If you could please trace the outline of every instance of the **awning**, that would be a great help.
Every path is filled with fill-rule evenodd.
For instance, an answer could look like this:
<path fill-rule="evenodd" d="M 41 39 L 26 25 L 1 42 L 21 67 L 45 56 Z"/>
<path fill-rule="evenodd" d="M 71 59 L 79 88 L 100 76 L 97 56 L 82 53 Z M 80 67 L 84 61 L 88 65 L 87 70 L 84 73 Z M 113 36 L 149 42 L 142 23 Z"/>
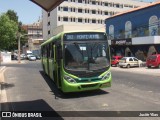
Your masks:
<path fill-rule="evenodd" d="M 55 8 L 63 2 L 65 0 L 29 0 L 31 1 L 39 6 L 48 12 L 49 12 Z"/>

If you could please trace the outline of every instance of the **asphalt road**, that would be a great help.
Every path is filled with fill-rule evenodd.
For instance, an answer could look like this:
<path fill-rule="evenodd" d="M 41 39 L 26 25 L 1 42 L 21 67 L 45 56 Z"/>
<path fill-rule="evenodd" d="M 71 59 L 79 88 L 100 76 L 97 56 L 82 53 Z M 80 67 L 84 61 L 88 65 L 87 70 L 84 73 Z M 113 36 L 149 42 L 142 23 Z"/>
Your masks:
<path fill-rule="evenodd" d="M 5 64 L 6 70 L 4 74 L 5 81 L 1 87 L 6 90 L 7 97 L 7 101 L 1 104 L 2 111 L 54 111 L 59 115 L 56 111 L 116 111 L 131 111 L 160 111 L 160 76 L 147 74 L 140 74 L 134 71 L 134 69 L 142 69 L 140 68 L 130 68 L 129 72 L 122 70 L 122 71 L 115 67 L 112 69 L 112 73 L 113 79 L 111 88 L 107 88 L 95 91 L 76 93 L 67 94 L 65 95 L 60 92 L 49 78 L 43 74 L 41 67 L 40 61 L 26 61 L 26 64 Z M 106 119 L 106 118 L 96 116 L 96 112 L 94 117 L 90 118 L 91 116 L 87 113 L 79 112 L 78 118 L 72 117 L 70 118 L 73 120 L 81 119 L 80 116 L 90 116 L 88 117 L 83 117 L 83 119 L 96 119 L 94 120 L 101 119 Z M 136 120 L 140 119 L 141 120 L 158 120 L 160 116 L 159 113 L 159 117 L 151 118 L 150 117 L 136 118 Z M 114 118 L 107 117 L 107 120 L 109 119 L 130 120 L 135 119 L 131 117 L 129 118 L 118 117 Z M 61 116 L 61 119 L 70 119 L 67 117 Z M 70 112 L 69 115 L 74 117 L 74 112 L 72 113 Z"/>

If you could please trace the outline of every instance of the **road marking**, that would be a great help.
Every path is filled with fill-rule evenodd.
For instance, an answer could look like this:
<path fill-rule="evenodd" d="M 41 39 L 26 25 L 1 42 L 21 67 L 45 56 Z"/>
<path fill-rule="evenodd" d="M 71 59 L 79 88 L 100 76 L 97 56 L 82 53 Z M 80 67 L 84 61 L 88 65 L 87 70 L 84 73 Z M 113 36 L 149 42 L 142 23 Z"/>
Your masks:
<path fill-rule="evenodd" d="M 108 104 L 104 103 L 103 105 L 102 103 L 102 107 L 108 107 Z"/>
<path fill-rule="evenodd" d="M 1 69 L 0 77 L 0 81 L 1 79 L 0 84 L 1 88 L 0 86 L 1 96 L 0 103 L 4 103 L 7 102 L 7 96 L 6 91 L 3 85 L 4 83 L 4 73 L 6 69 L 5 70 L 5 66 L 2 71 Z"/>

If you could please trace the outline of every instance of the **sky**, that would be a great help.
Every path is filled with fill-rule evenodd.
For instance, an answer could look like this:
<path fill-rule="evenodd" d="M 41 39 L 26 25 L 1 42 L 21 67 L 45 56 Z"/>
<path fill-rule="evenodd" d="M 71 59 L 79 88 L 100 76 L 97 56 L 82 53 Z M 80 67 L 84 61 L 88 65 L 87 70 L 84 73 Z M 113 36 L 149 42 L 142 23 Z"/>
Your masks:
<path fill-rule="evenodd" d="M 16 12 L 19 19 L 19 21 L 23 22 L 21 23 L 24 24 L 31 24 L 38 21 L 41 16 L 42 18 L 42 9 L 40 7 L 33 3 L 29 0 L 0 0 L 0 14 L 7 12 L 9 9 L 14 10 Z M 148 2 L 152 2 L 155 0 L 142 0 Z"/>
<path fill-rule="evenodd" d="M 38 21 L 39 17 L 42 17 L 42 9 L 40 7 L 33 3 L 29 0 L 0 0 L 0 14 L 7 12 L 9 9 L 14 10 L 16 12 L 19 19 L 17 19 L 23 23 L 21 24 L 31 24 Z"/>

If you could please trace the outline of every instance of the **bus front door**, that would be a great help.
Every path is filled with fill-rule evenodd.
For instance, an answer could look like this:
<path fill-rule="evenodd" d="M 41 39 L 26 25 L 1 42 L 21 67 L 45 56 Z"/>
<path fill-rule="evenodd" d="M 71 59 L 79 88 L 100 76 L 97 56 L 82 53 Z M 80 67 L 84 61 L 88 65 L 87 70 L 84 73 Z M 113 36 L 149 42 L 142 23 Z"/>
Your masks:
<path fill-rule="evenodd" d="M 61 50 L 61 45 L 59 44 L 55 46 L 55 69 L 54 74 L 55 82 L 58 88 L 61 88 L 61 53 L 62 55 Z"/>

